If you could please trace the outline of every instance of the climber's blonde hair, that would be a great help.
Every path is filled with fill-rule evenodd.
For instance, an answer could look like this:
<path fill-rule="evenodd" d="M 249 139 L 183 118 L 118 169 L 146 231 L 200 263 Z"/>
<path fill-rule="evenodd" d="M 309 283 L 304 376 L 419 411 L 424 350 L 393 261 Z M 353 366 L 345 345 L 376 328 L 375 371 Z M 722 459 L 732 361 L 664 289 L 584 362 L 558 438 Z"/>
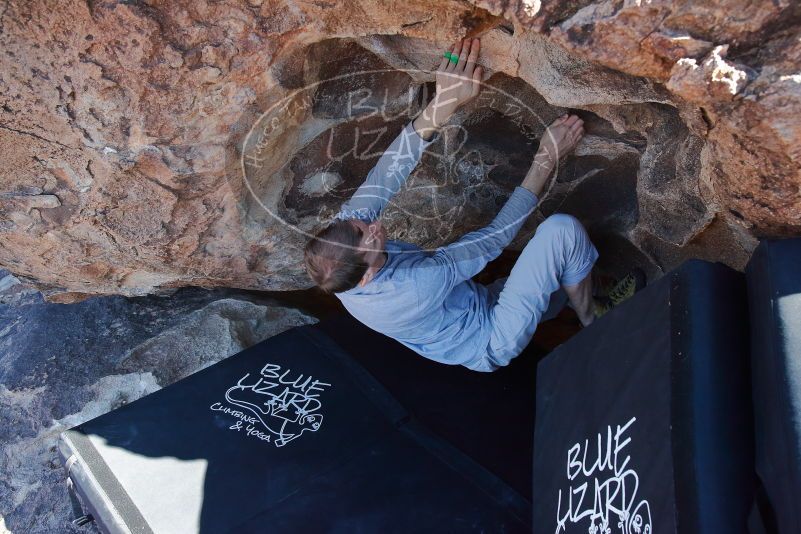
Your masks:
<path fill-rule="evenodd" d="M 304 250 L 304 262 L 308 275 L 317 286 L 327 293 L 335 293 L 349 290 L 357 286 L 367 270 L 368 266 L 364 259 L 364 252 L 358 249 L 362 236 L 362 231 L 356 226 L 345 220 L 337 220 L 319 232 L 307 244 Z"/>

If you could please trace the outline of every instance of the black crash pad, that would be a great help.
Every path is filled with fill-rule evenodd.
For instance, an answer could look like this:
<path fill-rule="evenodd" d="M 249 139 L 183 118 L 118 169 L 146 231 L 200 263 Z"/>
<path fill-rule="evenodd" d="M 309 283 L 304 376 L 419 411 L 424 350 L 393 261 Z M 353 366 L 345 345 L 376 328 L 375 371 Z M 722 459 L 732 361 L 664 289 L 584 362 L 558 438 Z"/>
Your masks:
<path fill-rule="evenodd" d="M 763 520 L 780 533 L 801 533 L 801 421 L 801 239 L 763 240 L 755 251 L 746 269 L 751 327 L 751 356 L 756 435 L 756 466 L 768 503 L 761 510 Z"/>
<path fill-rule="evenodd" d="M 301 327 L 276 336 L 161 390 L 63 433 L 60 445 L 70 476 L 85 507 L 97 520 L 104 532 L 223 532 L 530 532 L 530 504 L 501 479 L 411 414 L 388 390 L 318 327 Z M 503 410 L 488 400 L 483 413 Z M 458 420 L 462 415 L 454 404 L 451 417 Z M 426 412 L 424 405 L 414 411 Z"/>
<path fill-rule="evenodd" d="M 531 476 L 535 404 L 536 364 L 545 352 L 537 348 L 533 343 L 507 366 L 492 373 L 476 372 L 461 366 L 446 365 L 423 358 L 399 343 L 366 327 L 347 314 L 315 325 L 340 345 L 390 392 L 416 420 L 500 478 L 530 503 L 531 497 Z"/>
<path fill-rule="evenodd" d="M 600 533 L 744 533 L 753 495 L 753 445 L 749 391 L 747 308 L 743 275 L 721 265 L 692 260 L 667 275 L 566 342 L 542 360 L 538 367 L 533 483 L 533 523 L 535 532 Z"/>

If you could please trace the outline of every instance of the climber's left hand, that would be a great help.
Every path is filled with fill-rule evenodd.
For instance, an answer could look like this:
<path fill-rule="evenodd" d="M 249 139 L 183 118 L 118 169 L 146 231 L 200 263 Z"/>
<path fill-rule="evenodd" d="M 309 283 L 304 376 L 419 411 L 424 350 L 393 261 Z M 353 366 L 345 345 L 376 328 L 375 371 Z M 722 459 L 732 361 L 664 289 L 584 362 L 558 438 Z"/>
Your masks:
<path fill-rule="evenodd" d="M 480 50 L 480 39 L 474 38 L 472 39 L 465 39 L 454 44 L 451 54 L 459 57 L 458 63 L 454 63 L 447 58 L 443 57 L 436 74 L 436 94 L 432 102 L 435 114 L 434 125 L 441 126 L 460 107 L 477 96 L 480 90 L 483 72 L 483 67 L 476 65 Z"/>

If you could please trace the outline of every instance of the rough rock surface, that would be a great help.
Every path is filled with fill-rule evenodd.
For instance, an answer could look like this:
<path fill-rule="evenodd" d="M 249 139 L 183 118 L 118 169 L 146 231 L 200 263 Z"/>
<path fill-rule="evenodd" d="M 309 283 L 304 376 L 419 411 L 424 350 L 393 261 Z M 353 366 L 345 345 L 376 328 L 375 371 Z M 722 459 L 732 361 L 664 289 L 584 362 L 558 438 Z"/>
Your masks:
<path fill-rule="evenodd" d="M 139 398 L 268 337 L 292 327 L 315 322 L 313 317 L 267 300 L 256 301 L 238 293 L 184 289 L 169 297 L 97 297 L 69 305 L 45 303 L 40 295 L 27 292 L 1 273 L 6 286 L 0 290 L 0 532 L 24 533 L 89 532 L 69 525 L 73 516 L 65 480 L 65 472 L 55 446 L 60 432 Z"/>
<path fill-rule="evenodd" d="M 0 264 L 62 303 L 95 294 L 139 295 L 186 285 L 289 289 L 308 285 L 299 260 L 306 233 L 318 227 L 362 178 L 398 130 L 431 95 L 431 72 L 452 40 L 467 35 L 483 37 L 487 85 L 480 99 L 455 117 L 386 215 L 393 235 L 434 247 L 488 221 L 528 166 L 544 124 L 568 108 L 583 114 L 589 132 L 573 157 L 567 158 L 535 217 L 515 242 L 519 248 L 543 216 L 560 209 L 585 219 L 609 269 L 639 262 L 655 275 L 694 255 L 742 267 L 759 237 L 801 233 L 801 131 L 796 120 L 801 110 L 801 4 L 787 0 L 647 0 L 489 0 L 428 2 L 413 0 L 388 7 L 379 1 L 305 2 L 290 0 L 24 2 L 8 0 L 0 12 L 0 149 L 5 157 L 0 176 Z"/>

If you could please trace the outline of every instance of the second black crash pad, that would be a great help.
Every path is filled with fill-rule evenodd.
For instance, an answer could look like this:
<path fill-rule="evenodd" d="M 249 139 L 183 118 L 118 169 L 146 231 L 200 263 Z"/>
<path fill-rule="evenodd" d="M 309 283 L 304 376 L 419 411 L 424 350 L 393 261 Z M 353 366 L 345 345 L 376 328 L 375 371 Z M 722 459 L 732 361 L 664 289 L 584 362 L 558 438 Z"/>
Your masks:
<path fill-rule="evenodd" d="M 649 286 L 553 351 L 538 364 L 537 399 L 533 479 L 533 520 L 535 532 L 598 533 L 625 533 L 672 532 L 703 534 L 745 532 L 754 489 L 753 434 L 748 367 L 748 327 L 744 276 L 722 265 L 692 260 Z"/>
<path fill-rule="evenodd" d="M 801 532 L 801 403 L 801 238 L 762 241 L 755 251 L 746 269 L 751 325 L 751 355 L 756 437 L 756 465 L 767 502 L 760 501 L 760 514 L 768 527 L 783 533 Z"/>
<path fill-rule="evenodd" d="M 299 327 L 268 340 L 152 394 L 63 433 L 60 447 L 77 492 L 104 532 L 178 533 L 188 532 L 463 532 L 530 532 L 530 503 L 498 476 L 413 416 L 380 382 L 318 327 Z M 450 416 L 458 421 L 461 415 L 456 409 Z"/>

